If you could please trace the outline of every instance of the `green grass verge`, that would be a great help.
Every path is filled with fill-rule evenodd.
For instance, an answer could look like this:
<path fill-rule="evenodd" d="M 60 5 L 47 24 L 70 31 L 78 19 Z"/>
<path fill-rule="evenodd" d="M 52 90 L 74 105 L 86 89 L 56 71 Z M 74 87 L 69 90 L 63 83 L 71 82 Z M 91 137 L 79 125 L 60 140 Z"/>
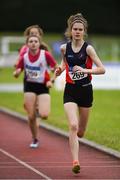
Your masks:
<path fill-rule="evenodd" d="M 0 84 L 5 83 L 21 83 L 23 79 L 23 73 L 18 77 L 20 78 L 14 78 L 13 75 L 13 71 L 15 70 L 13 66 L 13 68 L 8 68 L 10 67 L 6 68 L 0 68 Z"/>

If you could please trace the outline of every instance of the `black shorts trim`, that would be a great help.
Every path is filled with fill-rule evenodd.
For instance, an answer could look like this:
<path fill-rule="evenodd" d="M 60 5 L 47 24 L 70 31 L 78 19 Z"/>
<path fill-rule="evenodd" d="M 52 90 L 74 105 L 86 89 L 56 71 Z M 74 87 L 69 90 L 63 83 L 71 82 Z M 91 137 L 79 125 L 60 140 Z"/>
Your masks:
<path fill-rule="evenodd" d="M 73 102 L 77 104 L 78 106 L 83 107 L 90 107 L 92 106 L 93 98 L 93 90 L 92 85 L 90 82 L 89 84 L 85 86 L 81 86 L 77 84 L 72 84 L 66 83 L 64 93 L 63 100 L 64 104 L 69 102 Z"/>
<path fill-rule="evenodd" d="M 38 95 L 43 94 L 45 93 L 46 95 L 46 93 L 49 94 L 49 88 L 47 88 L 45 84 L 39 83 L 25 82 L 24 83 L 24 92 L 32 92 Z"/>

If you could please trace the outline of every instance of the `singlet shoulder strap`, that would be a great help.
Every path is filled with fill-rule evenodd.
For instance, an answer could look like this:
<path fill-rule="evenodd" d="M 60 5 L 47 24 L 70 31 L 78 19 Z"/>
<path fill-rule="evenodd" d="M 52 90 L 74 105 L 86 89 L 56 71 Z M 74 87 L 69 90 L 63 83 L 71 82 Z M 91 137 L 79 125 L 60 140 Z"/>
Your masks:
<path fill-rule="evenodd" d="M 82 48 L 85 49 L 86 49 L 88 45 L 89 44 L 85 41 Z"/>
<path fill-rule="evenodd" d="M 66 47 L 66 51 L 65 55 L 67 55 L 70 50 L 71 52 L 72 47 L 71 49 L 71 42 L 69 42 L 71 41 L 67 42 Z"/>
<path fill-rule="evenodd" d="M 46 61 L 45 50 L 41 49 L 40 52 L 40 56 L 39 57 L 42 62 L 48 62 Z"/>
<path fill-rule="evenodd" d="M 71 41 L 67 42 L 66 49 L 71 47 L 71 42 L 69 42 Z"/>

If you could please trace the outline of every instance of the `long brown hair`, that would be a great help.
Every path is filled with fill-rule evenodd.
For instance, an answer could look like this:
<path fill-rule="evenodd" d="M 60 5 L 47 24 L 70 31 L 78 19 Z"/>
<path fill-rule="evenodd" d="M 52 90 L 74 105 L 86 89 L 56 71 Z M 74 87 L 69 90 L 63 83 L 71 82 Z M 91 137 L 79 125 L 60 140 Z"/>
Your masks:
<path fill-rule="evenodd" d="M 71 36 L 71 31 L 74 24 L 75 23 L 82 23 L 84 27 L 85 35 L 87 35 L 87 31 L 88 25 L 87 21 L 83 16 L 81 13 L 77 13 L 77 14 L 72 15 L 68 18 L 67 23 L 68 26 L 65 32 L 65 36 L 69 39 L 73 38 Z"/>
<path fill-rule="evenodd" d="M 30 35 L 30 33 L 31 29 L 36 28 L 38 30 L 40 38 L 42 39 L 44 33 L 43 32 L 42 28 L 38 25 L 32 25 L 28 27 L 27 27 L 24 32 L 24 36 L 26 36 L 26 37 Z M 48 45 L 44 42 L 42 40 L 40 44 L 40 49 L 43 49 L 48 51 L 49 49 Z"/>

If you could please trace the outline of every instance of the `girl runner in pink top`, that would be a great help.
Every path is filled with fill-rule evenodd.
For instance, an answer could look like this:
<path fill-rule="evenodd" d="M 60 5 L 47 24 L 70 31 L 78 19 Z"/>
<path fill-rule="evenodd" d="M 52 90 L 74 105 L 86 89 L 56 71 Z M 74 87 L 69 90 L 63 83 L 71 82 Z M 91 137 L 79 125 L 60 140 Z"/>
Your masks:
<path fill-rule="evenodd" d="M 24 106 L 26 111 L 28 115 L 29 126 L 31 131 L 33 140 L 30 146 L 34 148 L 38 147 L 38 143 L 37 126 L 35 113 L 36 107 L 36 101 L 38 101 L 38 110 L 41 117 L 45 119 L 47 118 L 50 112 L 50 110 L 51 98 L 49 93 L 49 89 L 46 85 L 46 84 L 49 80 L 50 83 L 49 66 L 53 69 L 55 69 L 57 63 L 50 53 L 51 52 L 45 51 L 47 50 L 40 49 L 40 45 L 41 41 L 39 36 L 33 35 L 31 35 L 27 37 L 26 44 L 28 48 L 26 52 L 23 56 L 20 57 L 16 66 L 16 69 L 13 74 L 16 78 L 19 76 L 22 71 L 24 71 Z"/>

